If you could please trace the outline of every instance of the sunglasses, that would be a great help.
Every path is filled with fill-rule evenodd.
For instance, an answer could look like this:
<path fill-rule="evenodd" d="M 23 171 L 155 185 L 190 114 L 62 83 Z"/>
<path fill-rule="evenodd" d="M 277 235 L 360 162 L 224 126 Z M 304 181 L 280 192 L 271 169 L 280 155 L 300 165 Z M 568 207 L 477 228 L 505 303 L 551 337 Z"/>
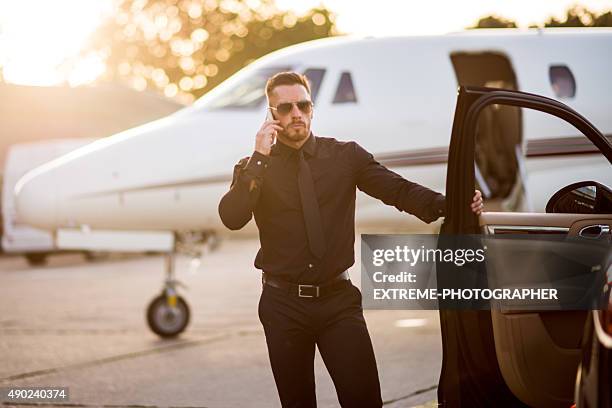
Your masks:
<path fill-rule="evenodd" d="M 302 100 L 304 101 L 281 103 L 274 107 L 271 106 L 268 108 L 275 111 L 279 114 L 283 116 L 288 115 L 292 110 L 295 104 L 301 112 L 305 114 L 308 114 L 312 112 L 313 104 L 312 102 L 307 100 Z"/>

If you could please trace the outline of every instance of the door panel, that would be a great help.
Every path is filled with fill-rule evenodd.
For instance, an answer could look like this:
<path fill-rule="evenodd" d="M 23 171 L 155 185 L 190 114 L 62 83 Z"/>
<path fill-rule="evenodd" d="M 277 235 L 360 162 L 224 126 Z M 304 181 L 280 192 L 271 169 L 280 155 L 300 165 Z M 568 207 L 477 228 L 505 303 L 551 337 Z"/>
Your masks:
<path fill-rule="evenodd" d="M 557 189 L 556 183 L 565 183 L 565 178 L 547 174 L 545 184 L 530 186 L 526 172 L 523 136 L 533 139 L 533 131 L 545 140 L 552 137 L 572 137 L 581 134 L 589 140 L 608 162 L 612 164 L 612 144 L 586 119 L 562 103 L 541 96 L 512 91 L 461 87 L 459 93 L 449 152 L 447 180 L 447 213 L 441 234 L 474 234 L 482 231 L 493 234 L 539 233 L 554 234 L 556 238 L 576 238 L 583 227 L 601 223 L 609 226 L 612 222 L 612 216 L 573 214 L 545 214 L 542 209 L 534 207 L 528 195 Z M 576 369 L 581 357 L 580 340 L 587 312 L 581 311 L 536 311 L 524 312 L 494 310 L 489 313 L 490 323 L 485 324 L 484 315 L 479 317 L 481 324 L 478 335 L 492 337 L 494 344 L 494 354 L 505 385 L 525 405 L 541 407 L 566 407 L 572 404 Z M 444 358 L 450 360 L 455 357 L 451 354 L 460 348 L 465 355 L 475 356 L 480 352 L 489 361 L 488 349 L 475 350 L 471 344 L 469 321 L 458 311 L 441 311 Z M 444 360 L 438 395 L 448 399 L 452 373 L 458 376 L 461 390 L 475 391 L 485 372 L 459 358 L 455 365 L 460 372 L 450 373 Z M 475 186 L 492 193 L 492 200 L 487 200 L 487 209 L 495 209 L 496 213 L 485 213 L 479 219 L 468 210 Z M 511 402 L 502 385 L 491 387 L 491 393 L 499 392 L 500 406 L 519 406 L 519 401 Z M 491 400 L 489 395 L 460 402 L 472 406 L 482 406 Z M 520 244 L 509 247 L 527 254 L 531 251 L 545 249 L 547 245 L 534 245 L 532 249 Z M 555 126 L 550 126 L 540 119 L 531 120 L 539 115 L 545 115 L 558 122 Z M 586 265 L 578 274 L 588 279 L 590 270 Z M 608 184 L 611 173 L 601 174 L 603 184 Z M 571 129 L 572 134 L 557 134 L 545 133 L 551 129 L 557 133 Z M 538 126 L 524 127 L 523 119 Z M 503 157 L 503 166 L 497 161 L 496 157 Z M 463 380 L 463 372 L 468 373 L 469 380 Z M 560 258 L 568 254 L 558 253 Z M 546 202 L 538 198 L 537 203 Z"/>
<path fill-rule="evenodd" d="M 581 334 L 587 312 L 583 311 L 569 312 L 548 312 L 540 313 L 508 314 L 498 311 L 491 311 L 497 358 L 505 381 L 514 394 L 527 404 L 534 407 L 567 407 L 572 404 L 575 375 L 567 374 L 576 372 L 581 356 L 581 347 L 563 347 L 560 343 L 565 339 L 560 336 L 554 338 L 545 325 L 545 320 L 562 320 L 564 326 L 579 327 L 577 333 Z M 575 332 L 569 334 L 575 337 Z"/>
<path fill-rule="evenodd" d="M 610 241 L 612 226 L 612 218 L 604 218 L 599 215 L 599 218 L 587 218 L 589 219 L 581 218 L 576 220 L 570 227 L 569 235 L 577 235 L 591 239 L 607 239 Z M 593 236 L 594 230 L 597 230 L 597 236 Z"/>
<path fill-rule="evenodd" d="M 560 230 L 564 230 L 571 235 L 577 235 L 579 228 L 589 225 L 610 224 L 610 218 L 605 218 L 598 214 L 557 214 L 535 213 L 486 212 L 479 217 L 479 224 L 483 232 L 489 232 L 490 229 L 502 226 L 515 226 L 519 232 L 521 226 L 528 227 L 532 227 L 532 231 L 538 231 L 539 226 L 541 231 L 546 231 L 547 227 L 557 228 Z"/>
<path fill-rule="evenodd" d="M 491 314 L 497 359 L 504 379 L 512 392 L 529 405 L 539 407 L 569 406 L 573 399 L 575 373 L 581 360 L 581 339 L 588 311 L 508 312 L 492 309 Z M 527 213 L 485 213 L 479 219 L 484 234 L 512 233 L 547 234 L 553 233 L 576 237 L 584 227 L 592 225 L 612 225 L 612 216 L 606 218 L 598 214 L 549 214 Z M 507 251 L 527 252 L 525 246 L 532 245 L 536 249 L 538 242 L 515 246 Z M 532 253 L 534 257 L 541 254 Z"/>
<path fill-rule="evenodd" d="M 491 315 L 497 360 L 503 377 L 512 392 L 530 406 L 543 407 L 567 406 L 572 403 L 575 374 L 581 359 L 581 339 L 587 315 L 587 311 L 554 311 L 524 312 L 492 310 Z M 478 220 L 483 234 L 523 234 L 577 238 L 584 227 L 601 226 L 601 231 L 609 230 L 612 217 L 604 218 L 598 214 L 549 214 L 542 212 L 487 212 Z M 494 257 L 507 259 L 530 258 L 530 262 L 536 264 L 540 261 L 554 259 L 560 264 L 575 262 L 578 269 L 584 248 L 574 248 L 571 244 L 557 249 L 538 239 L 536 242 L 505 242 L 506 246 L 497 246 L 496 251 L 503 250 L 503 256 L 498 253 Z M 522 179 L 516 178 L 512 194 L 508 194 L 493 207 L 510 211 L 533 209 L 543 211 L 536 203 L 547 202 L 550 197 L 533 197 L 543 191 L 555 192 L 560 186 L 555 186 L 549 174 L 545 185 L 535 185 L 529 181 L 529 174 L 521 174 Z M 532 123 L 538 123 L 539 131 L 545 133 L 547 129 L 554 129 L 560 132 L 571 132 L 571 126 L 560 118 L 544 113 L 516 107 L 495 105 L 498 111 L 518 110 L 516 117 L 532 118 Z M 479 168 L 479 151 L 484 150 L 479 146 L 488 138 L 483 134 L 482 118 L 488 118 L 487 107 L 482 112 L 475 133 L 475 165 Z M 567 181 L 563 178 L 577 177 L 571 181 L 582 181 L 580 174 L 573 174 L 566 170 L 557 177 L 564 186 Z M 583 294 L 580 286 L 568 283 L 565 293 L 571 292 L 579 299 Z M 516 163 L 510 163 L 510 175 L 521 167 L 522 156 L 517 153 L 515 157 Z M 522 271 L 512 277 L 518 281 L 529 278 L 533 271 Z M 576 273 L 583 273 L 588 278 L 591 269 L 586 265 L 582 271 L 576 269 Z M 494 134 L 488 133 L 489 138 L 505 137 L 504 133 Z M 542 265 L 538 273 L 545 275 L 549 272 Z M 525 198 L 516 199 L 519 193 L 527 194 Z M 494 155 L 489 161 L 498 163 Z M 489 270 L 489 279 L 496 279 Z M 572 250 L 580 255 L 571 257 Z M 508 278 L 504 287 L 513 281 Z M 521 264 L 520 259 L 512 265 Z M 489 140 L 489 145 L 496 142 Z"/>

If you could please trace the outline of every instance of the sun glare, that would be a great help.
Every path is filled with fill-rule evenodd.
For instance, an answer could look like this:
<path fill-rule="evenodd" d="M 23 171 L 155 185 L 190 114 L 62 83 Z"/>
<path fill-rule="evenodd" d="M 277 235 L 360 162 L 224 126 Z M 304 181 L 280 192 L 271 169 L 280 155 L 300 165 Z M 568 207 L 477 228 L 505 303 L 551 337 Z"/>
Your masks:
<path fill-rule="evenodd" d="M 117 11 L 117 0 L 0 0 L 0 80 L 11 83 L 33 85 L 67 85 L 74 86 L 94 81 L 106 73 L 106 56 L 99 51 L 83 52 L 89 37 L 105 20 Z M 337 15 L 337 27 L 340 32 L 361 35 L 437 34 L 463 29 L 472 25 L 481 17 L 491 14 L 497 14 L 517 21 L 520 27 L 542 22 L 551 15 L 563 17 L 565 9 L 577 0 L 544 0 L 537 2 L 530 0 L 466 0 L 462 2 L 447 0 L 418 1 L 380 0 L 374 5 L 346 0 L 275 0 L 280 9 L 293 11 L 285 17 L 284 25 L 291 26 L 297 22 L 296 16 L 301 15 L 311 8 L 323 5 Z M 173 39 L 170 44 L 173 53 L 184 56 L 179 62 L 181 69 L 189 75 L 175 84 L 170 83 L 164 71 L 156 72 L 153 78 L 157 87 L 169 96 L 206 86 L 206 76 L 213 76 L 217 73 L 200 72 L 191 56 L 195 42 L 201 45 L 211 35 L 205 29 L 196 29 L 189 40 Z M 145 38 L 154 38 L 159 31 L 161 40 L 168 41 L 180 28 L 180 22 L 169 14 L 158 16 L 143 26 Z M 180 7 L 187 7 L 190 18 L 199 18 L 215 0 L 180 0 Z M 581 0 L 580 3 L 594 10 L 610 8 L 611 0 Z M 231 56 L 226 48 L 220 48 L 214 57 L 219 61 L 225 61 Z M 124 62 L 117 70 L 124 76 L 137 69 Z M 142 78 L 136 78 L 132 86 L 136 89 L 145 89 L 148 83 Z M 245 0 L 250 7 L 262 7 L 261 0 Z M 315 14 L 312 22 L 323 25 L 324 19 L 321 14 Z M 140 0 L 132 3 L 132 9 L 140 7 L 148 1 Z M 167 51 L 159 45 L 156 52 L 162 55 Z M 177 15 L 178 7 L 169 7 Z M 220 2 L 229 7 L 232 1 Z M 136 26 L 130 25 L 126 29 L 136 30 Z M 115 19 L 128 18 L 119 14 Z M 204 68 L 216 67 L 211 63 Z"/>
<path fill-rule="evenodd" d="M 0 1 L 0 61 L 4 81 L 12 83 L 34 85 L 57 85 L 67 83 L 73 86 L 92 81 L 102 74 L 105 69 L 102 55 L 91 54 L 79 59 L 79 54 L 89 36 L 112 10 L 112 0 L 32 0 L 10 1 Z"/>

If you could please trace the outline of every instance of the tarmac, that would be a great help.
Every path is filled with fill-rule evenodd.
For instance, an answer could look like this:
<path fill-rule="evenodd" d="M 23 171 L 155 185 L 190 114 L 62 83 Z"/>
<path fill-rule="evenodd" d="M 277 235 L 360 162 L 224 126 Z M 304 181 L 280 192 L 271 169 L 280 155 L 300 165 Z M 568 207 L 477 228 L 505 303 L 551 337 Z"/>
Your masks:
<path fill-rule="evenodd" d="M 191 321 L 185 332 L 176 339 L 162 340 L 148 329 L 144 312 L 151 299 L 160 292 L 164 276 L 164 257 L 157 255 L 115 254 L 89 262 L 80 254 L 58 254 L 51 256 L 46 266 L 30 267 L 22 257 L 3 255 L 0 259 L 0 387 L 68 387 L 70 400 L 54 404 L 59 406 L 110 407 L 280 407 L 268 359 L 264 335 L 256 312 L 261 286 L 260 274 L 252 265 L 259 243 L 251 238 L 222 241 L 218 249 L 205 255 L 201 260 L 178 255 L 176 264 L 177 278 L 188 287 L 180 291 L 191 307 Z M 365 314 L 376 355 L 385 407 L 435 406 L 436 388 L 441 365 L 441 340 L 437 311 L 385 310 L 365 310 Z M 315 364 L 318 407 L 339 407 L 331 379 L 317 352 Z M 356 264 L 349 272 L 354 283 L 360 286 L 359 240 L 356 241 Z M 27 402 L 16 404 L 4 398 L 3 406 L 28 406 Z"/>

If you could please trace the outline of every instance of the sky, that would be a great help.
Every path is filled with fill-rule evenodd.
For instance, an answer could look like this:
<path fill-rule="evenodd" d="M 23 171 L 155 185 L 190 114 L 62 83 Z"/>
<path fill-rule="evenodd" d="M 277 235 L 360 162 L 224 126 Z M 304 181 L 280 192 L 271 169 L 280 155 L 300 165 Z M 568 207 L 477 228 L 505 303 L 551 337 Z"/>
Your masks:
<path fill-rule="evenodd" d="M 32 85 L 53 85 L 64 83 L 74 86 L 92 82 L 104 72 L 103 55 L 90 54 L 85 58 L 76 60 L 75 57 L 86 42 L 88 37 L 113 10 L 113 0 L 0 0 L 0 64 L 3 68 L 4 79 L 8 82 Z M 373 36 L 439 34 L 456 31 L 475 24 L 480 17 L 495 14 L 515 21 L 521 26 L 526 27 L 530 24 L 543 22 L 551 15 L 561 18 L 568 7 L 577 3 L 595 11 L 612 9 L 612 0 L 480 0 L 377 0 L 373 8 L 372 1 L 358 0 L 276 0 L 278 6 L 286 10 L 290 9 L 300 14 L 311 8 L 322 4 L 335 13 L 338 31 L 349 34 Z"/>
<path fill-rule="evenodd" d="M 0 64 L 3 68 L 3 75 L 6 82 L 34 85 L 52 85 L 67 81 L 73 85 L 89 82 L 99 76 L 104 68 L 99 59 L 89 58 L 79 62 L 73 72 L 67 73 L 65 61 L 76 56 L 85 44 L 88 37 L 112 11 L 113 3 L 109 0 L 0 0 Z"/>
<path fill-rule="evenodd" d="M 519 26 L 526 27 L 534 23 L 542 23 L 552 15 L 560 18 L 565 16 L 565 12 L 571 5 L 578 4 L 586 6 L 589 10 L 598 11 L 612 9 L 612 0 L 432 0 L 376 0 L 376 2 L 355 0 L 275 0 L 280 8 L 302 11 L 321 4 L 325 5 L 337 14 L 337 26 L 342 32 L 360 35 L 403 35 L 440 34 L 461 30 L 476 23 L 481 17 L 493 14 L 518 22 Z M 427 16 L 436 16 L 432 21 Z M 377 4 L 374 9 L 372 3 Z"/>

